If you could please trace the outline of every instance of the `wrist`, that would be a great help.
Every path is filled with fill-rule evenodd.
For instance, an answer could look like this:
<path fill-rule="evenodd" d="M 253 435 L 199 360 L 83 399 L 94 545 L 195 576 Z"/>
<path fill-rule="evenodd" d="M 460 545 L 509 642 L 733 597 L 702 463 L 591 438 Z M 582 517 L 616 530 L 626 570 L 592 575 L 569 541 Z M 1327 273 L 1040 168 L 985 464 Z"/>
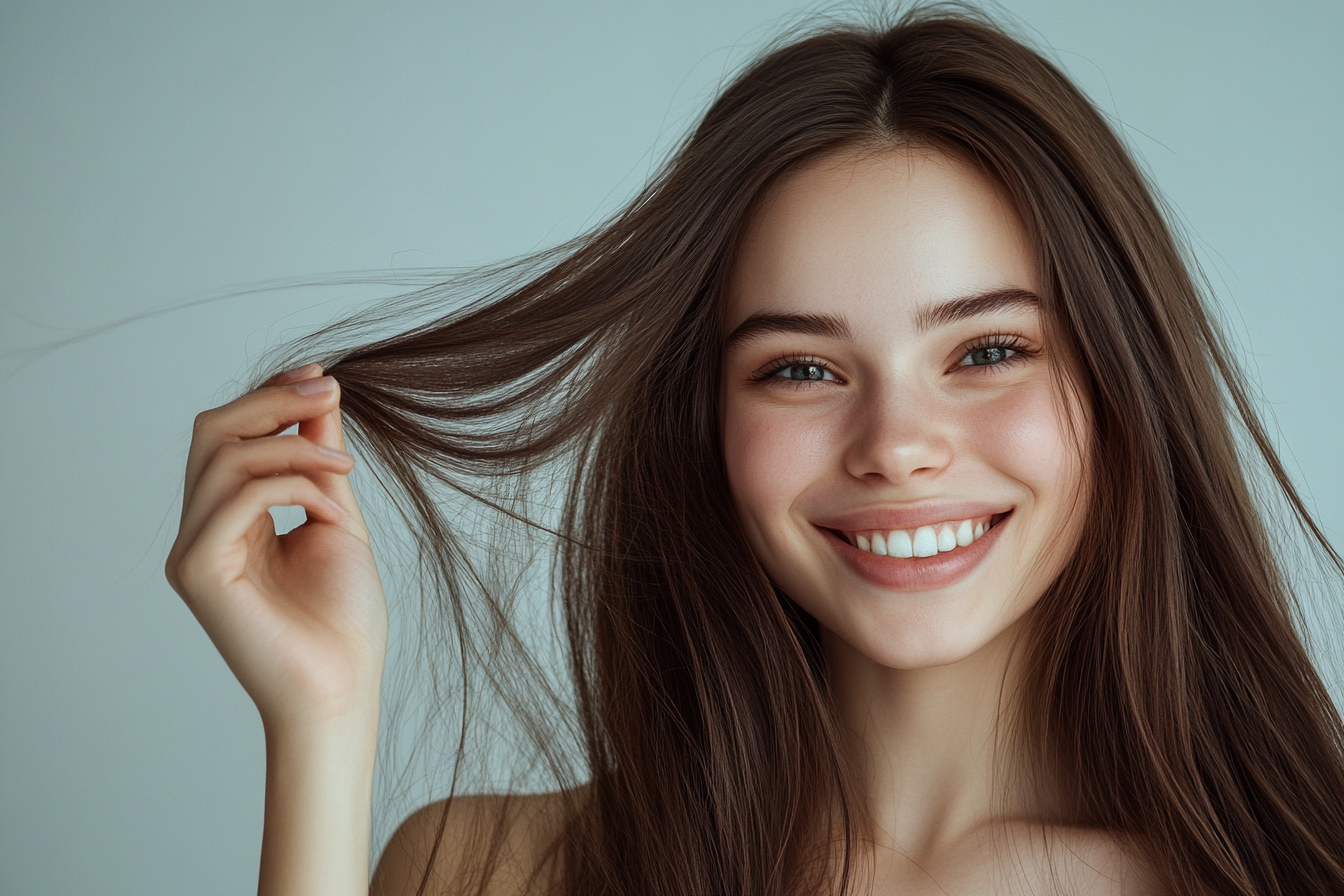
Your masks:
<path fill-rule="evenodd" d="M 297 742 L 334 739 L 349 740 L 361 734 L 376 736 L 380 711 L 382 667 L 381 662 L 370 667 L 366 674 L 349 673 L 324 676 L 322 683 L 312 682 L 309 686 L 289 689 L 281 701 L 274 694 L 271 701 L 254 698 L 260 714 L 268 743 L 276 739 Z"/>
<path fill-rule="evenodd" d="M 372 712 L 353 712 L 336 716 L 266 725 L 266 809 L 259 893 L 289 896 L 367 893 L 371 804 L 377 737 L 376 703 Z"/>
<path fill-rule="evenodd" d="M 277 748 L 322 751 L 339 745 L 347 749 L 364 741 L 376 741 L 381 707 L 375 697 L 360 700 L 353 700 L 337 705 L 330 704 L 281 712 L 262 713 L 262 722 L 268 751 Z"/>

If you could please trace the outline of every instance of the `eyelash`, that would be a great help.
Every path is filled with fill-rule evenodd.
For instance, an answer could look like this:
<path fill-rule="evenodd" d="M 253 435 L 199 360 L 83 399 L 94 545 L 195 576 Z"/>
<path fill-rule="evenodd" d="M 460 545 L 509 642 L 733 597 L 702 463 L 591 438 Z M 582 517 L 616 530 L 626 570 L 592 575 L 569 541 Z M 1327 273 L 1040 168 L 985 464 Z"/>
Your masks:
<path fill-rule="evenodd" d="M 1000 333 L 978 337 L 960 348 L 958 362 L 950 369 L 978 368 L 985 373 L 998 372 L 997 369 L 1027 361 L 1039 354 L 1037 350 L 1030 348 L 1027 340 L 1018 334 Z M 796 389 L 808 387 L 815 383 L 828 380 L 810 380 L 782 378 L 777 375 L 792 367 L 807 366 L 814 367 L 842 382 L 823 359 L 808 355 L 786 355 L 775 359 L 753 373 L 752 380 L 758 382 L 780 380 Z M 999 362 L 988 364 L 962 364 L 972 353 L 992 348 L 1004 349 L 1012 353 Z"/>
<path fill-rule="evenodd" d="M 837 380 L 839 379 L 824 360 L 808 355 L 786 355 L 771 361 L 752 374 L 752 380 L 756 382 L 767 382 L 773 380 L 778 380 L 796 389 L 806 388 L 815 383 L 826 381 L 794 379 L 778 377 L 778 374 L 792 367 L 807 366 L 820 368 L 824 374 L 829 374 Z"/>
<path fill-rule="evenodd" d="M 953 369 L 965 367 L 978 367 L 986 373 L 997 372 L 999 368 L 1024 362 L 1037 356 L 1040 352 L 1029 347 L 1029 342 L 1019 334 L 1001 333 L 982 336 L 963 346 L 960 351 L 960 357 Z M 964 365 L 960 363 L 975 352 L 990 348 L 999 348 L 1009 350 L 1012 354 L 997 363 L 980 365 Z"/>

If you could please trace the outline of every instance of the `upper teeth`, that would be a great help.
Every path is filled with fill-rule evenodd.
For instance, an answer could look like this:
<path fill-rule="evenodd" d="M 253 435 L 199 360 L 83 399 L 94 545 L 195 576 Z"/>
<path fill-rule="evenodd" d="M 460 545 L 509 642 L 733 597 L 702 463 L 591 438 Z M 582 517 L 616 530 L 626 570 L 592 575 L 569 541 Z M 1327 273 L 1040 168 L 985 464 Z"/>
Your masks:
<path fill-rule="evenodd" d="M 957 521 L 952 521 L 923 526 L 910 530 L 879 530 L 845 533 L 853 545 L 862 551 L 899 558 L 928 557 L 968 545 L 983 535 L 992 525 L 992 515 Z"/>

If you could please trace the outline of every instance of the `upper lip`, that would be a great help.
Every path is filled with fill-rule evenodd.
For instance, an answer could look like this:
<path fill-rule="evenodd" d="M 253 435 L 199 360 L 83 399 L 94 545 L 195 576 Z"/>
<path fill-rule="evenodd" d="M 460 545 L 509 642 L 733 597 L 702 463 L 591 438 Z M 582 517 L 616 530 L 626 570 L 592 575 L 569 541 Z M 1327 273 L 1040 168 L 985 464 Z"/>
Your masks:
<path fill-rule="evenodd" d="M 923 526 L 1007 513 L 1012 510 L 1012 505 L 1004 502 L 952 500 L 935 500 L 916 503 L 870 507 L 838 515 L 811 519 L 815 526 L 846 532 L 859 532 L 879 530 L 913 529 Z"/>

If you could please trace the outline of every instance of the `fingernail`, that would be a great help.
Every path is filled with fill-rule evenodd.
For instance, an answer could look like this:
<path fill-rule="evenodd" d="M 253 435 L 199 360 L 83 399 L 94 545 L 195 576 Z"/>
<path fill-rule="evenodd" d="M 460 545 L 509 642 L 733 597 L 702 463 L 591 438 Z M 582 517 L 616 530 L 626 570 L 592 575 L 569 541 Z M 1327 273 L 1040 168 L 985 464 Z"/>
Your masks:
<path fill-rule="evenodd" d="M 279 375 L 282 381 L 297 379 L 317 369 L 320 365 L 315 362 L 311 362 L 283 372 Z"/>
<path fill-rule="evenodd" d="M 337 459 L 346 460 L 354 460 L 349 454 L 343 451 L 326 447 L 321 445 L 316 445 L 317 450 L 324 455 Z"/>
<path fill-rule="evenodd" d="M 307 396 L 314 395 L 330 391 L 335 389 L 337 384 L 334 378 L 330 376 L 325 376 L 314 379 L 306 380 L 298 383 L 293 387 L 299 394 Z"/>

